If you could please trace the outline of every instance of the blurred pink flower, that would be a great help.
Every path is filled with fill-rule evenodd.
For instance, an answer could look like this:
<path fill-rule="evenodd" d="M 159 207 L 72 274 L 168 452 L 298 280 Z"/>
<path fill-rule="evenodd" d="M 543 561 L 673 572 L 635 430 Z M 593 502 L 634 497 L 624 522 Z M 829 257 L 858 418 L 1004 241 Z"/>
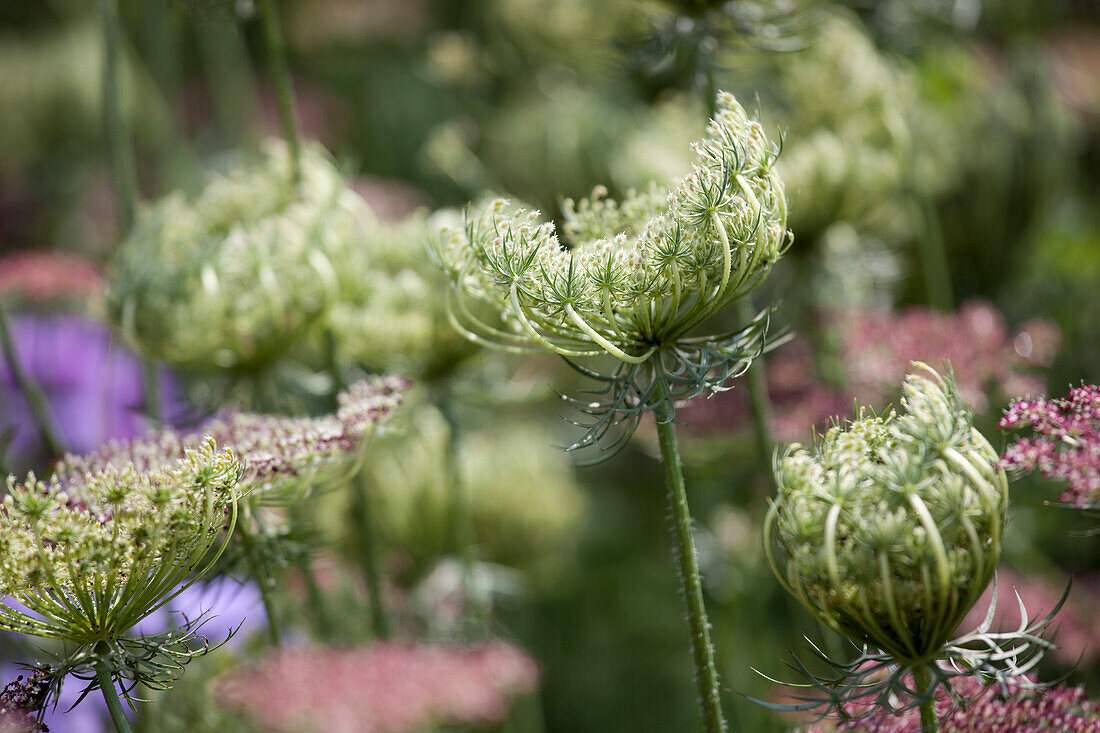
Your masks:
<path fill-rule="evenodd" d="M 264 729 L 279 733 L 415 733 L 436 724 L 489 726 L 507 718 L 511 696 L 535 692 L 539 675 L 535 662 L 520 650 L 501 641 L 466 647 L 444 644 L 417 644 L 384 642 L 358 648 L 303 647 L 275 653 L 257 667 L 223 676 L 218 692 L 223 705 L 241 710 Z"/>
<path fill-rule="evenodd" d="M 102 289 L 102 278 L 92 263 L 78 256 L 52 251 L 25 251 L 11 254 L 0 259 L 0 296 L 21 302 L 41 304 L 59 300 L 86 299 L 96 296 Z"/>
<path fill-rule="evenodd" d="M 998 426 L 1004 429 L 1030 428 L 1032 435 L 1018 440 L 1008 447 L 1002 458 L 1002 467 L 1030 471 L 1037 468 L 1044 477 L 1065 481 L 1068 488 L 1058 497 L 1061 502 L 1089 508 L 1100 506 L 1100 385 L 1084 385 L 1070 390 L 1066 398 L 1017 399 L 1011 404 Z"/>

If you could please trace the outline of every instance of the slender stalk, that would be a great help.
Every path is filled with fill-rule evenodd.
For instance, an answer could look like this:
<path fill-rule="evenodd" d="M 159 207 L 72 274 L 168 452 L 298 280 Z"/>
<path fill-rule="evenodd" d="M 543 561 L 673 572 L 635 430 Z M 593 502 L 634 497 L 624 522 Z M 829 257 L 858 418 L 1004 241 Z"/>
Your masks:
<path fill-rule="evenodd" d="M 121 28 L 117 0 L 99 0 L 99 5 L 105 44 L 103 89 L 104 123 L 116 186 L 119 211 L 120 234 L 124 237 L 128 234 L 133 224 L 136 195 L 134 158 L 131 132 L 127 116 L 122 112 L 120 59 L 121 51 Z"/>
<path fill-rule="evenodd" d="M 954 306 L 954 302 L 950 272 L 942 231 L 934 203 L 929 196 L 916 191 L 915 193 L 920 205 L 924 226 L 923 236 L 918 238 L 918 245 L 920 252 L 927 296 L 930 305 L 939 310 L 951 310 Z"/>
<path fill-rule="evenodd" d="M 663 421 L 663 416 L 658 416 L 657 429 L 672 515 L 675 546 L 690 629 L 697 682 L 706 733 L 721 733 L 727 730 L 721 707 L 718 677 L 715 662 L 715 656 L 703 597 L 700 573 L 692 531 L 692 524 L 676 437 L 671 403 L 668 408 L 667 421 Z"/>
<path fill-rule="evenodd" d="M 932 672 L 927 666 L 923 665 L 913 669 L 914 683 L 914 688 L 918 696 L 922 696 L 919 707 L 922 733 L 938 733 L 939 729 L 938 721 L 935 711 L 935 700 L 933 694 L 925 694 L 930 692 L 932 685 Z"/>
<path fill-rule="evenodd" d="M 489 604 L 478 594 L 474 580 L 477 554 L 466 487 L 461 475 L 458 462 L 459 424 L 453 413 L 448 394 L 443 393 L 439 402 L 441 411 L 448 425 L 449 430 L 447 451 L 445 459 L 449 490 L 449 506 L 451 538 L 455 550 L 459 555 L 462 573 L 461 579 L 463 595 L 467 614 L 475 622 L 477 631 L 484 633 L 488 630 Z"/>
<path fill-rule="evenodd" d="M 53 426 L 47 401 L 41 388 L 35 379 L 22 368 L 11 335 L 4 306 L 0 303 L 0 346 L 14 381 L 26 400 L 37 422 L 44 441 L 52 457 L 62 456 L 65 452 L 63 444 Z"/>
<path fill-rule="evenodd" d="M 767 467 L 772 459 L 774 448 L 774 440 L 771 428 L 773 413 L 766 382 L 764 356 L 758 356 L 753 362 L 745 375 L 748 384 L 750 403 L 758 445 L 761 453 L 763 466 Z M 750 295 L 745 295 L 737 303 L 739 321 L 746 325 L 756 317 Z"/>
<path fill-rule="evenodd" d="M 291 80 L 286 60 L 285 48 L 276 10 L 273 0 L 259 0 L 258 4 L 271 73 L 274 92 L 283 135 L 291 152 L 292 179 L 296 184 L 299 179 L 300 143 L 297 128 Z"/>
<path fill-rule="evenodd" d="M 96 677 L 102 691 L 111 718 L 117 733 L 131 733 L 131 729 L 125 715 L 109 670 L 104 662 L 100 661 L 96 663 Z"/>
<path fill-rule="evenodd" d="M 271 570 L 259 555 L 255 541 L 248 525 L 251 521 L 251 516 L 245 515 L 237 527 L 250 570 L 258 585 L 267 620 L 267 625 L 269 640 L 273 647 L 282 647 L 282 637 L 279 625 L 279 616 L 275 598 L 276 588 Z"/>
<path fill-rule="evenodd" d="M 359 529 L 360 559 L 368 594 L 368 603 L 375 635 L 383 639 L 391 637 L 392 629 L 389 618 L 385 609 L 381 579 L 375 545 L 375 530 L 373 513 L 370 506 L 370 487 L 364 472 L 360 470 L 358 485 L 353 493 L 353 513 Z"/>

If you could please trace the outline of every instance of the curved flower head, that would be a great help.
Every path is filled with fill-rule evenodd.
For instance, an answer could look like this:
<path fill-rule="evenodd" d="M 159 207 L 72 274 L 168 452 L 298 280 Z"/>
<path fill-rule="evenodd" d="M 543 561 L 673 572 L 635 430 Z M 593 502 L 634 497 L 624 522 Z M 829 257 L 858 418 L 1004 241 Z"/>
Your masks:
<path fill-rule="evenodd" d="M 211 369 L 254 370 L 269 364 L 294 345 L 322 317 L 338 285 L 339 271 L 335 266 L 357 242 L 359 224 L 370 214 L 362 200 L 347 186 L 344 177 L 319 145 L 302 149 L 299 180 L 295 186 L 289 152 L 283 142 L 269 141 L 258 160 L 235 164 L 225 173 L 212 174 L 201 193 L 190 202 L 178 193 L 169 195 L 141 214 L 135 228 L 119 252 L 108 298 L 109 314 L 143 353 L 172 364 Z"/>
<path fill-rule="evenodd" d="M 768 557 L 779 580 L 824 624 L 858 642 L 880 649 L 902 665 L 923 664 L 935 659 L 993 576 L 999 557 L 1008 496 L 1006 475 L 997 467 L 998 455 L 972 425 L 970 411 L 959 399 L 952 376 L 945 379 L 921 364 L 924 372 L 909 375 L 903 387 L 902 412 L 860 417 L 846 426 L 835 426 L 822 437 L 812 453 L 795 443 L 775 465 L 779 493 L 769 512 L 766 534 Z"/>
<path fill-rule="evenodd" d="M 499 199 L 460 228 L 444 230 L 438 254 L 453 284 L 453 321 L 470 339 L 520 351 L 548 350 L 566 357 L 612 356 L 621 366 L 612 380 L 625 387 L 613 391 L 608 406 L 598 414 L 639 413 L 666 403 L 671 398 L 688 398 L 725 381 L 735 369 L 731 367 L 758 350 L 763 318 L 750 331 L 692 340 L 699 326 L 760 283 L 789 243 L 786 198 L 774 166 L 779 151 L 731 95 L 722 93 L 705 139 L 693 146 L 698 159 L 688 174 L 668 193 L 652 188 L 615 203 L 598 189 L 590 200 L 565 203 L 565 246 L 552 223 L 540 221 L 538 212 L 512 211 Z M 597 428 L 581 444 L 593 444 L 604 433 Z"/>

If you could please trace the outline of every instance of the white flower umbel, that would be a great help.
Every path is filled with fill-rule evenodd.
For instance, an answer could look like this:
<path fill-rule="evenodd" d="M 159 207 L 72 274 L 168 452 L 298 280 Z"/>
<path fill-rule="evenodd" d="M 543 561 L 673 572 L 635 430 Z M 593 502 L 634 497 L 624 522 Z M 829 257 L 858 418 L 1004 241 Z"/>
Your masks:
<path fill-rule="evenodd" d="M 133 465 L 111 466 L 83 476 L 78 484 L 56 478 L 44 483 L 31 474 L 24 483 L 8 478 L 8 493 L 0 510 L 0 595 L 16 604 L 0 603 L 0 629 L 66 642 L 67 654 L 52 674 L 56 686 L 70 672 L 96 681 L 111 704 L 117 705 L 115 682 L 121 682 L 124 693 L 139 683 L 152 687 L 166 687 L 184 662 L 203 651 L 187 647 L 198 624 L 193 619 L 180 630 L 156 637 L 129 637 L 128 632 L 141 620 L 165 604 L 212 567 L 231 536 L 236 519 L 241 465 L 231 450 L 219 450 L 210 438 L 172 463 L 156 470 L 137 470 Z"/>
<path fill-rule="evenodd" d="M 438 254 L 452 281 L 452 314 L 455 325 L 473 340 L 517 351 L 548 350 L 568 358 L 610 356 L 619 364 L 611 373 L 592 373 L 608 383 L 608 398 L 594 407 L 585 402 L 578 405 L 597 418 L 575 447 L 597 444 L 609 429 L 625 422 L 632 427 L 641 414 L 718 387 L 741 370 L 760 349 L 766 317 L 731 333 L 701 336 L 696 332 L 706 320 L 758 286 L 790 242 L 784 188 L 774 168 L 779 151 L 730 94 L 722 93 L 705 139 L 693 146 L 698 159 L 690 171 L 671 192 L 652 188 L 615 203 L 598 190 L 589 200 L 565 202 L 565 246 L 552 223 L 540 221 L 539 212 L 511 211 L 502 199 L 467 220 L 466 226 L 443 231 Z"/>
<path fill-rule="evenodd" d="M 141 353 L 169 363 L 198 369 L 257 370 L 278 359 L 320 322 L 338 287 L 341 274 L 334 263 L 346 261 L 349 249 L 358 246 L 361 225 L 372 217 L 363 200 L 346 186 L 345 178 L 319 144 L 301 149 L 297 176 L 286 143 L 272 139 L 265 144 L 259 158 L 237 160 L 224 172 L 210 174 L 201 193 L 191 200 L 173 192 L 141 213 L 132 232 L 120 248 L 107 300 L 111 317 Z"/>

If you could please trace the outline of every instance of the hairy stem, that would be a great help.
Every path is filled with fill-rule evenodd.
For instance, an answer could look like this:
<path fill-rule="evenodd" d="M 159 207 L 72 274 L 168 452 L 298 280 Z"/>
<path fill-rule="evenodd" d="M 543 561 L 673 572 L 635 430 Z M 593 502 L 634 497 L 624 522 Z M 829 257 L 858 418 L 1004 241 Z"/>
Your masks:
<path fill-rule="evenodd" d="M 932 693 L 932 671 L 925 665 L 921 665 L 913 670 L 915 690 L 920 699 L 919 707 L 922 733 L 938 733 L 939 727 L 935 711 L 935 699 Z"/>
<path fill-rule="evenodd" d="M 97 680 L 100 686 L 111 718 L 117 733 L 131 733 L 131 729 L 125 715 L 109 670 L 105 662 L 99 660 L 95 666 Z"/>
<path fill-rule="evenodd" d="M 703 596 L 700 573 L 692 531 L 692 523 L 672 416 L 673 409 L 670 403 L 667 412 L 668 421 L 662 421 L 663 416 L 658 415 L 657 428 L 672 516 L 675 545 L 691 634 L 696 677 L 706 733 L 721 733 L 727 730 L 721 707 L 718 677 Z"/>
<path fill-rule="evenodd" d="M 262 24 L 275 97 L 283 135 L 289 147 L 291 159 L 292 180 L 297 184 L 300 174 L 300 143 L 296 120 L 291 80 L 286 60 L 285 49 L 274 0 L 259 0 L 258 6 Z"/>
<path fill-rule="evenodd" d="M 370 486 L 362 470 L 358 475 L 358 484 L 353 492 L 353 512 L 359 534 L 360 561 L 367 587 L 368 601 L 373 631 L 377 637 L 385 639 L 391 636 L 392 630 L 389 617 L 385 609 L 379 564 L 375 544 L 375 533 L 374 518 L 370 502 Z"/>

